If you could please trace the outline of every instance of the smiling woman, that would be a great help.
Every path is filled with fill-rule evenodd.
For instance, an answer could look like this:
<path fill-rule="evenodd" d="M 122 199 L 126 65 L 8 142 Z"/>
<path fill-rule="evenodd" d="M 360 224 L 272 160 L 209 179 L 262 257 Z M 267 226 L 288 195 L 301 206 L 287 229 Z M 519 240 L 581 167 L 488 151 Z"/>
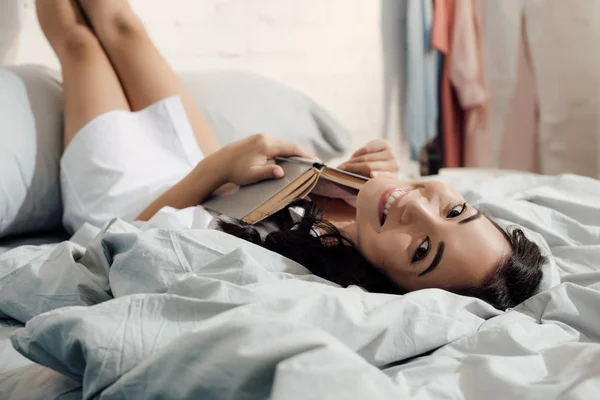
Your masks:
<path fill-rule="evenodd" d="M 481 298 L 499 309 L 513 307 L 534 294 L 542 278 L 541 268 L 545 261 L 537 245 L 527 239 L 521 230 L 515 229 L 508 233 L 478 210 L 470 206 L 460 194 L 442 182 L 404 182 L 388 178 L 373 178 L 365 184 L 358 195 L 354 221 L 342 224 L 329 218 L 326 207 L 324 213 L 314 201 L 300 201 L 279 212 L 275 218 L 278 228 L 263 239 L 256 228 L 236 221 L 221 220 L 218 227 L 224 231 L 253 242 L 293 259 L 309 268 L 313 273 L 344 286 L 358 285 L 369 291 L 392 293 L 400 293 L 427 288 L 441 288 L 460 294 Z M 301 208 L 302 219 L 294 221 L 290 214 L 290 208 Z"/>
<path fill-rule="evenodd" d="M 213 216 L 200 206 L 207 197 L 225 185 L 248 185 L 266 179 L 282 178 L 284 171 L 269 160 L 282 156 L 313 157 L 297 144 L 257 134 L 222 147 L 190 94 L 151 41 L 142 23 L 125 0 L 98 1 L 84 0 L 37 0 L 36 9 L 42 30 L 61 62 L 64 93 L 64 151 L 61 161 L 61 185 L 65 225 L 74 232 L 86 223 L 101 227 L 116 217 L 153 227 L 170 218 L 178 220 L 180 229 L 209 228 Z M 289 207 L 280 212 L 266 232 L 239 223 L 221 221 L 220 229 L 268 248 L 296 261 L 323 277 L 344 286 L 355 284 L 371 291 L 397 293 L 425 288 L 440 288 L 462 293 L 473 293 L 498 307 L 509 307 L 525 299 L 534 292 L 541 278 L 540 266 L 543 260 L 538 249 L 522 235 L 505 236 L 492 222 L 466 203 L 461 195 L 445 184 L 433 182 L 402 182 L 389 178 L 398 172 L 399 165 L 387 141 L 374 140 L 355 152 L 340 168 L 372 178 L 360 190 L 355 208 L 331 199 L 314 197 L 292 216 Z"/>
<path fill-rule="evenodd" d="M 499 261 L 511 253 L 511 247 L 500 230 L 488 218 L 479 218 L 481 213 L 467 204 L 464 198 L 449 186 L 440 182 L 403 182 L 392 179 L 380 178 L 368 181 L 359 194 L 357 201 L 356 224 L 347 228 L 346 233 L 369 262 L 381 270 L 399 286 L 406 290 L 412 290 L 434 287 L 445 289 L 479 286 Z"/>

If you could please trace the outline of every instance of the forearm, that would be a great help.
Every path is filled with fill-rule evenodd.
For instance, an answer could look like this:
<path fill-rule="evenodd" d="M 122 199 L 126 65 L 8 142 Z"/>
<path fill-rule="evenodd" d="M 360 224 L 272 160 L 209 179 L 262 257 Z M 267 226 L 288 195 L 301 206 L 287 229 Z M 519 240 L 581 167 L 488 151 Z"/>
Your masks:
<path fill-rule="evenodd" d="M 159 211 L 163 207 L 168 206 L 179 209 L 195 206 L 201 203 L 218 188 L 227 182 L 217 155 L 216 158 L 214 153 L 203 159 L 192 171 L 179 182 L 164 193 L 147 207 L 135 220 L 147 221 Z"/>
<path fill-rule="evenodd" d="M 283 177 L 283 168 L 267 161 L 280 157 L 298 156 L 311 158 L 312 155 L 297 145 L 278 139 L 273 139 L 264 134 L 257 134 L 228 145 L 204 158 L 191 173 L 149 205 L 136 219 L 144 221 L 148 220 L 162 208 L 168 206 L 180 209 L 200 204 L 212 193 L 222 186 L 241 185 L 247 185 L 266 179 Z"/>

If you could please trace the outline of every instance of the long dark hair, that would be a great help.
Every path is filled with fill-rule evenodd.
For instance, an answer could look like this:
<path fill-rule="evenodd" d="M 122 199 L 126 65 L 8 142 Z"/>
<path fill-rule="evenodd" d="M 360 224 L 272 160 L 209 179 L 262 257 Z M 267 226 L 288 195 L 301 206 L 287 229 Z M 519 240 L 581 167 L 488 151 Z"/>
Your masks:
<path fill-rule="evenodd" d="M 315 203 L 305 200 L 298 200 L 271 216 L 278 229 L 265 235 L 256 227 L 231 218 L 219 217 L 216 228 L 223 231 L 276 252 L 303 265 L 316 275 L 345 287 L 352 285 L 357 285 L 371 292 L 401 294 L 405 292 L 390 280 L 387 276 L 372 266 L 362 255 L 352 241 L 347 238 L 331 223 L 323 219 L 322 210 Z M 500 309 L 504 309 L 515 306 L 530 297 L 536 290 L 542 277 L 541 267 L 545 260 L 536 244 L 527 239 L 520 229 L 513 229 L 509 234 L 500 228 L 512 247 L 512 254 L 500 262 L 492 271 L 480 286 L 461 288 L 453 291 L 459 294 L 477 297 Z M 302 218 L 294 220 L 289 211 L 294 207 L 301 208 Z"/>

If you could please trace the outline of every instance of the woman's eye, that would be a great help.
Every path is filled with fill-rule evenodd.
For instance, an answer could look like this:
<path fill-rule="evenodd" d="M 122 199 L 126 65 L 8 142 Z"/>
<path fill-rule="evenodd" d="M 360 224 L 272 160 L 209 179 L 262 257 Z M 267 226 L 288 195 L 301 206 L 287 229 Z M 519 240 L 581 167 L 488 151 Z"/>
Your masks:
<path fill-rule="evenodd" d="M 416 262 L 421 260 L 425 258 L 427 255 L 429 251 L 430 246 L 430 242 L 429 238 L 426 238 L 419 246 L 416 250 L 412 260 L 412 262 Z"/>
<path fill-rule="evenodd" d="M 466 203 L 464 203 L 464 204 L 456 206 L 448 213 L 447 218 L 455 218 L 459 216 L 465 211 L 466 207 Z"/>

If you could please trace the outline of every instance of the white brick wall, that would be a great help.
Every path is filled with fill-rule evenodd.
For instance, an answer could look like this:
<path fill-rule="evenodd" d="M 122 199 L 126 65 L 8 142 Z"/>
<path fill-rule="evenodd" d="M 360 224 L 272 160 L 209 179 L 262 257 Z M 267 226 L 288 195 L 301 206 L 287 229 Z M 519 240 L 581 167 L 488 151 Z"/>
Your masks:
<path fill-rule="evenodd" d="M 285 83 L 307 93 L 326 108 L 351 131 L 357 146 L 375 137 L 386 136 L 396 142 L 399 154 L 405 155 L 398 145 L 399 131 L 399 109 L 396 89 L 391 99 L 384 100 L 384 86 L 399 85 L 397 78 L 400 70 L 399 50 L 402 44 L 400 28 L 400 0 L 131 0 L 132 5 L 144 21 L 152 38 L 175 69 L 182 70 L 211 69 L 238 69 L 251 70 Z M 21 20 L 19 44 L 8 61 L 19 63 L 40 63 L 58 68 L 58 62 L 42 35 L 37 24 L 32 0 L 0 0 L 2 7 L 0 18 L 0 56 L 9 57 L 4 54 L 9 45 L 1 40 L 13 36 L 10 31 L 18 30 L 16 21 Z"/>

